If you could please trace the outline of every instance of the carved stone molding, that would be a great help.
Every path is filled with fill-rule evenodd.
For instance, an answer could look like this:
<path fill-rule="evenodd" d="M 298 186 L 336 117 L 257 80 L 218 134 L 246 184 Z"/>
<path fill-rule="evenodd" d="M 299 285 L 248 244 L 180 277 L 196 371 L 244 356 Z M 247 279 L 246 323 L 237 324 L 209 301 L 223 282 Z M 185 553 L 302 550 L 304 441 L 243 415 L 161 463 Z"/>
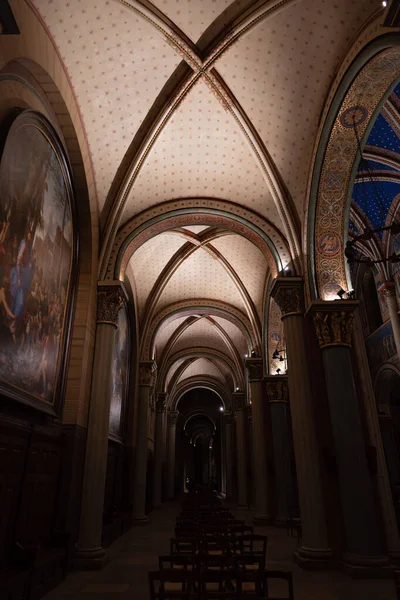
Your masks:
<path fill-rule="evenodd" d="M 338 300 L 330 302 L 318 301 L 314 301 L 309 310 L 312 316 L 319 344 L 321 349 L 328 347 L 337 346 L 351 347 L 352 327 L 354 316 L 354 312 L 359 303 L 356 301 L 347 300 L 343 301 Z"/>
<path fill-rule="evenodd" d="M 249 358 L 245 360 L 245 365 L 248 371 L 249 379 L 250 382 L 255 381 L 261 381 L 263 378 L 263 363 L 262 358 L 258 357 L 254 358 Z"/>
<path fill-rule="evenodd" d="M 157 397 L 156 408 L 157 412 L 161 412 L 161 413 L 165 412 L 169 395 L 168 393 L 158 393 Z"/>
<path fill-rule="evenodd" d="M 391 298 L 396 297 L 396 293 L 395 286 L 394 282 L 389 281 L 385 281 L 379 288 L 379 293 L 386 298 Z"/>
<path fill-rule="evenodd" d="M 146 362 L 141 362 L 139 365 L 139 384 L 140 386 L 153 388 L 155 386 L 157 371 L 157 364 L 153 361 Z"/>
<path fill-rule="evenodd" d="M 251 425 L 252 423 L 252 408 L 251 404 L 247 404 L 246 407 L 248 423 Z"/>
<path fill-rule="evenodd" d="M 121 282 L 117 282 L 114 284 L 99 283 L 98 287 L 97 302 L 97 323 L 104 324 L 109 324 L 118 327 L 118 317 L 119 311 L 127 300 L 126 293 L 122 286 Z"/>
<path fill-rule="evenodd" d="M 233 404 L 235 408 L 236 411 L 244 410 L 245 406 L 245 396 L 244 392 L 236 392 L 232 394 Z"/>
<path fill-rule="evenodd" d="M 269 376 L 264 379 L 266 392 L 269 403 L 287 403 L 289 399 L 289 394 L 288 379 L 284 376 L 277 375 L 273 376 Z"/>
<path fill-rule="evenodd" d="M 283 318 L 296 315 L 301 315 L 304 313 L 303 292 L 303 279 L 300 277 L 279 277 L 276 278 L 271 290 L 271 295 L 280 308 Z"/>
<path fill-rule="evenodd" d="M 168 414 L 169 425 L 172 427 L 176 426 L 178 419 L 179 415 L 179 411 L 170 411 Z"/>
<path fill-rule="evenodd" d="M 225 425 L 232 425 L 233 423 L 233 411 L 231 410 L 225 410 L 222 414 Z"/>

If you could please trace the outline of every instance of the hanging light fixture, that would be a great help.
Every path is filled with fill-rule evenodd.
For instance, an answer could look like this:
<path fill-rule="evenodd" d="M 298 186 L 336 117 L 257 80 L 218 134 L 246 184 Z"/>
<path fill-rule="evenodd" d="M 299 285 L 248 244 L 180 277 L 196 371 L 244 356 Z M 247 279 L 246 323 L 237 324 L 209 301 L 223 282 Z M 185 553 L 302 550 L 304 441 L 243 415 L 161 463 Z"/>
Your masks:
<path fill-rule="evenodd" d="M 357 129 L 355 113 L 353 115 L 353 127 L 360 156 L 359 171 L 361 175 L 360 185 L 363 198 L 358 203 L 365 216 L 368 217 L 368 208 L 367 185 L 370 184 L 375 202 L 380 213 L 379 226 L 374 228 L 367 223 L 363 232 L 356 235 L 350 240 L 347 241 L 345 249 L 345 255 L 349 264 L 354 263 L 364 263 L 371 266 L 378 263 L 396 263 L 400 262 L 400 256 L 395 253 L 390 254 L 386 253 L 378 257 L 372 258 L 377 253 L 373 251 L 372 242 L 377 240 L 384 232 L 388 232 L 388 235 L 395 236 L 400 233 L 400 223 L 391 212 L 391 205 L 386 206 L 378 188 L 377 182 L 370 168 L 368 161 L 363 155 L 360 139 Z M 388 224 L 388 216 L 392 218 L 392 222 Z"/>

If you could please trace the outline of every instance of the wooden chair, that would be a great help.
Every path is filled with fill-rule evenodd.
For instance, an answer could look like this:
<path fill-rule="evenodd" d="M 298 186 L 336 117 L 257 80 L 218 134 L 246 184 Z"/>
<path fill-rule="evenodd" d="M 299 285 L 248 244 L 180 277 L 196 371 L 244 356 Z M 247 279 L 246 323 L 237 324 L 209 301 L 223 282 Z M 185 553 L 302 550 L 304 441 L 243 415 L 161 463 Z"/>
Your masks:
<path fill-rule="evenodd" d="M 291 538 L 296 536 L 299 541 L 301 538 L 301 520 L 300 511 L 299 507 L 295 507 L 291 506 L 293 507 L 289 507 L 289 516 L 286 526 L 288 536 L 290 532 Z"/>
<path fill-rule="evenodd" d="M 172 569 L 170 570 L 166 570 L 151 572 L 148 573 L 150 596 L 150 600 L 163 600 L 188 599 L 193 598 L 194 576 L 192 572 L 185 570 Z"/>
<path fill-rule="evenodd" d="M 232 552 L 232 541 L 230 537 L 226 536 L 207 536 L 202 538 L 201 543 L 201 550 L 203 554 L 214 555 L 230 555 Z"/>
<path fill-rule="evenodd" d="M 292 572 L 264 569 L 264 595 L 263 597 L 269 600 L 294 600 L 294 596 L 293 577 Z M 287 596 L 274 596 L 270 595 L 269 588 L 269 581 L 275 579 L 285 581 L 287 584 Z"/>
<path fill-rule="evenodd" d="M 267 536 L 260 535 L 256 534 L 249 534 L 251 535 L 238 536 L 236 539 L 236 552 L 234 553 L 244 556 L 249 555 L 262 557 L 265 566 L 267 543 Z"/>
<path fill-rule="evenodd" d="M 397 600 L 400 600 L 400 570 L 395 569 L 393 573 L 394 580 L 396 591 L 396 596 Z"/>
<path fill-rule="evenodd" d="M 183 555 L 195 555 L 198 551 L 199 546 L 200 542 L 198 538 L 190 538 L 183 537 L 181 538 L 170 538 L 170 554 L 172 555 L 176 554 Z"/>
<path fill-rule="evenodd" d="M 235 571 L 227 569 L 219 571 L 215 570 L 205 570 L 200 571 L 199 580 L 199 598 L 206 600 L 218 600 L 222 599 L 227 600 L 238 600 L 242 597 L 241 592 L 241 582 Z"/>

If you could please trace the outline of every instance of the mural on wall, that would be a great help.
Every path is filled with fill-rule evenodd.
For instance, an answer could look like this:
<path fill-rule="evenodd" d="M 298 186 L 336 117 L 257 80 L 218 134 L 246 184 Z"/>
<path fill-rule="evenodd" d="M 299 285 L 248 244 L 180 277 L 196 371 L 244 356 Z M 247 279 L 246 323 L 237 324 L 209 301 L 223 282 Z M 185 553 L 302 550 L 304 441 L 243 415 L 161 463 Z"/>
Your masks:
<path fill-rule="evenodd" d="M 280 374 L 284 374 L 287 368 L 286 360 L 285 342 L 283 332 L 283 324 L 281 318 L 281 311 L 275 300 L 271 298 L 270 301 L 270 305 L 268 325 L 268 334 L 267 347 L 269 370 L 269 374 L 276 375 L 279 368 Z M 279 351 L 279 356 L 276 360 L 273 357 L 275 351 Z M 280 357 L 284 358 L 281 362 Z"/>
<path fill-rule="evenodd" d="M 125 308 L 119 310 L 118 319 L 118 326 L 115 331 L 115 338 L 111 397 L 110 410 L 109 433 L 114 436 L 121 438 L 123 434 L 123 416 L 125 401 L 128 389 L 129 349 L 129 326 L 127 314 Z"/>
<path fill-rule="evenodd" d="M 397 302 L 400 308 L 400 262 L 398 263 L 393 263 L 392 269 L 395 286 Z M 392 250 L 398 257 L 400 254 L 400 234 L 394 238 L 392 245 Z"/>
<path fill-rule="evenodd" d="M 387 304 L 385 296 L 381 293 L 378 293 L 377 295 L 382 316 L 382 320 L 385 321 L 389 318 L 389 313 Z M 382 286 L 384 282 L 382 276 L 374 266 L 373 270 L 375 282 L 376 290 L 379 290 Z"/>
<path fill-rule="evenodd" d="M 366 341 L 366 347 L 369 365 L 372 372 L 376 371 L 383 363 L 393 358 L 397 353 L 393 334 L 392 323 L 389 321 L 372 334 Z"/>
<path fill-rule="evenodd" d="M 74 258 L 73 224 L 71 203 L 72 199 L 70 180 L 60 145 L 47 122 L 34 112 L 26 111 L 16 118 L 8 133 L 0 165 L 0 389 L 9 395 L 22 399 L 26 397 L 54 404 L 60 373 L 60 363 L 65 351 L 65 337 L 70 321 L 70 281 Z"/>

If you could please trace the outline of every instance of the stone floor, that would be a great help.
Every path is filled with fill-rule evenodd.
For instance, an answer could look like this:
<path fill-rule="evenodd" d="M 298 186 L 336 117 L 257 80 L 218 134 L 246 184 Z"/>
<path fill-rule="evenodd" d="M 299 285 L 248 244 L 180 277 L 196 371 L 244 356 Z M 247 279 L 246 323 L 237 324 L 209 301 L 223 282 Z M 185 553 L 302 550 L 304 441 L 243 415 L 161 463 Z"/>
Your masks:
<path fill-rule="evenodd" d="M 148 571 L 157 569 L 159 554 L 169 554 L 169 539 L 173 534 L 173 528 L 179 505 L 168 505 L 161 510 L 150 514 L 148 524 L 131 530 L 113 544 L 109 550 L 110 562 L 103 570 L 92 572 L 71 572 L 63 583 L 46 596 L 45 600 L 142 600 L 149 599 L 147 576 Z M 354 580 L 340 572 L 335 571 L 319 572 L 307 572 L 296 566 L 292 560 L 292 553 L 296 547 L 296 540 L 286 535 L 286 530 L 269 527 L 263 528 L 256 528 L 256 533 L 264 533 L 268 534 L 267 567 L 275 569 L 292 570 L 294 575 L 294 584 L 295 600 L 396 600 L 396 595 L 392 581 L 376 579 L 362 580 Z M 281 589 L 271 587 L 270 593 L 281 594 Z M 245 518 L 245 514 L 241 514 L 239 518 Z"/>

